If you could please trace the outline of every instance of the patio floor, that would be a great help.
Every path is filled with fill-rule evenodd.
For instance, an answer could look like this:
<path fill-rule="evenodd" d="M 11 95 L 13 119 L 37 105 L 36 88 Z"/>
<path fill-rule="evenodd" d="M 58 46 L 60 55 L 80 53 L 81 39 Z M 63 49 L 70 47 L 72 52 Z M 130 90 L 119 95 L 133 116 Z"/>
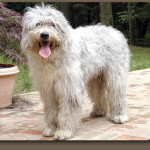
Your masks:
<path fill-rule="evenodd" d="M 77 131 L 75 137 L 69 140 L 79 140 L 77 141 L 84 140 L 150 140 L 150 69 L 146 69 L 142 70 L 130 72 L 129 71 L 128 80 L 127 102 L 129 115 L 130 118 L 128 122 L 124 124 L 115 124 L 109 121 L 105 117 L 95 118 L 89 117 L 92 107 L 91 103 L 86 94 L 85 97 L 85 105 L 82 110 L 81 115 L 82 121 L 80 127 Z M 53 140 L 53 137 L 42 137 L 42 131 L 45 127 L 43 107 L 42 103 L 39 98 L 39 92 L 33 92 L 19 95 L 13 97 L 13 104 L 8 108 L 0 109 L 0 140 L 31 140 Z"/>

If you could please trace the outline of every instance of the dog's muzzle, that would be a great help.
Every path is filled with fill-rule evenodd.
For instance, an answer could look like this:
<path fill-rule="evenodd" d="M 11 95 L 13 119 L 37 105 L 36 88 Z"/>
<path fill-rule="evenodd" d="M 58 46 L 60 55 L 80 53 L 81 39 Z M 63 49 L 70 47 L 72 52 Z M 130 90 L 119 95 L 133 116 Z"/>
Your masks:
<path fill-rule="evenodd" d="M 52 42 L 49 41 L 49 33 L 45 32 L 42 32 L 40 35 L 41 41 L 40 39 L 39 46 L 40 48 L 39 53 L 43 58 L 47 58 L 49 55 L 50 57 L 51 51 L 50 47 Z"/>

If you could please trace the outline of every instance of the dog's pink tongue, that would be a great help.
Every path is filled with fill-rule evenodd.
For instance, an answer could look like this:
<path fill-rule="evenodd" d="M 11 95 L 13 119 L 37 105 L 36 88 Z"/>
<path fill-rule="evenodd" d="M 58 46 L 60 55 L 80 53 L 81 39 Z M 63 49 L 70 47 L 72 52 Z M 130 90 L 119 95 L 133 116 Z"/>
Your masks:
<path fill-rule="evenodd" d="M 46 45 L 41 45 L 41 47 L 39 53 L 43 58 L 48 58 L 46 57 L 50 56 L 51 52 L 49 45 L 48 44 Z"/>

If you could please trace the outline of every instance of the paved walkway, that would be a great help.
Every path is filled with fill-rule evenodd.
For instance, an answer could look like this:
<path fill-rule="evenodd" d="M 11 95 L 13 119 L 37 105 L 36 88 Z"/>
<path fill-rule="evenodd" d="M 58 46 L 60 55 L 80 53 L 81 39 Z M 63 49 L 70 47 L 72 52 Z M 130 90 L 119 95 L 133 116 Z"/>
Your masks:
<path fill-rule="evenodd" d="M 92 110 L 91 103 L 87 96 L 85 95 L 86 102 L 81 114 L 82 122 L 80 127 L 76 133 L 75 137 L 70 140 L 150 140 L 150 69 L 145 69 L 143 70 L 135 71 L 129 73 L 128 79 L 129 87 L 128 85 L 127 100 L 128 110 L 130 119 L 127 123 L 123 124 L 114 124 L 109 121 L 104 117 L 100 118 L 95 118 L 89 117 L 90 111 Z M 33 92 L 31 93 L 23 94 L 13 98 L 13 104 L 8 108 L 0 109 L 0 140 L 53 140 L 53 137 L 42 137 L 42 131 L 45 126 L 44 117 L 43 106 L 40 100 L 39 101 L 39 96 L 38 92 Z"/>

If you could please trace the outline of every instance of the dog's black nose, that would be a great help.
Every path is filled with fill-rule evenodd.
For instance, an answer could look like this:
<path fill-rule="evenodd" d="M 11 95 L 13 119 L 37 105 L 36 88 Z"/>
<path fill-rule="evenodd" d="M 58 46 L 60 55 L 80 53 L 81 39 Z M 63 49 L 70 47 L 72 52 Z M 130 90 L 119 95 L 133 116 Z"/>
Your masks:
<path fill-rule="evenodd" d="M 49 38 L 49 34 L 46 32 L 42 32 L 40 36 L 41 36 L 41 38 L 45 40 Z"/>

